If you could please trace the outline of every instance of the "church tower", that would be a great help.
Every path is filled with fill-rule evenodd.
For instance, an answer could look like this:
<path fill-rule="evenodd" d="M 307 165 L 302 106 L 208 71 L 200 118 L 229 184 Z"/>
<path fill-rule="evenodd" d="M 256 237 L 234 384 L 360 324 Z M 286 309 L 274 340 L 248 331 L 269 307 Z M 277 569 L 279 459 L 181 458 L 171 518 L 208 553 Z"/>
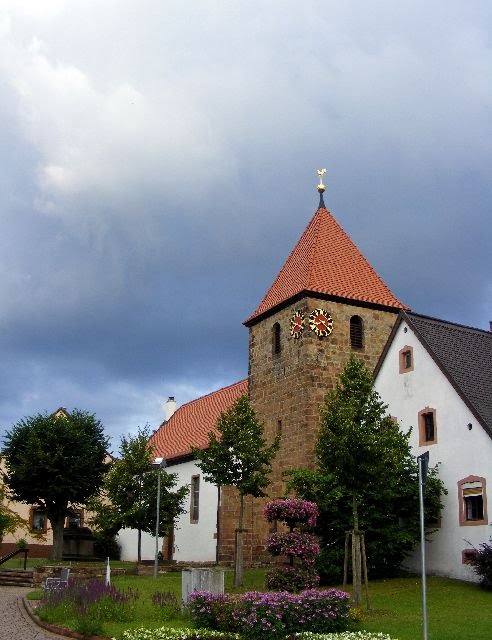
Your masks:
<path fill-rule="evenodd" d="M 290 468 L 314 468 L 314 450 L 319 429 L 320 409 L 327 392 L 333 388 L 351 353 L 355 353 L 371 370 L 375 367 L 388 338 L 399 310 L 406 307 L 395 297 L 326 208 L 323 199 L 322 169 L 318 189 L 320 196 L 319 207 L 270 288 L 257 308 L 244 323 L 249 328 L 249 396 L 269 442 L 278 434 L 281 438 L 280 449 L 274 462 L 268 494 L 270 498 L 284 496 L 286 487 L 281 474 Z M 253 561 L 260 556 L 263 543 L 268 531 L 262 512 L 265 501 L 252 500 L 247 510 L 248 514 L 245 559 Z M 229 494 L 224 492 L 221 507 L 223 517 L 234 512 Z M 220 544 L 219 558 L 226 560 L 231 546 Z M 220 542 L 226 542 L 228 527 L 224 517 Z"/>

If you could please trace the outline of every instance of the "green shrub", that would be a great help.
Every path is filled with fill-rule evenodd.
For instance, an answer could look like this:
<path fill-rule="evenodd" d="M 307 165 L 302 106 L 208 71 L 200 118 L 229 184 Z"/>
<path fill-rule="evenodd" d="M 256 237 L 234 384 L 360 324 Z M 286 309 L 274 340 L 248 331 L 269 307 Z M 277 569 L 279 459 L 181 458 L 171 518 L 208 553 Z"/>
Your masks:
<path fill-rule="evenodd" d="M 99 558 L 110 558 L 110 560 L 120 560 L 121 552 L 121 547 L 117 542 L 115 537 L 101 532 L 93 532 L 94 540 L 94 555 Z"/>
<path fill-rule="evenodd" d="M 265 585 L 268 590 L 277 591 L 299 592 L 303 590 L 317 587 L 319 583 L 319 576 L 315 569 L 311 566 L 304 567 L 288 565 L 276 568 L 272 571 L 266 573 L 265 580 Z"/>
<path fill-rule="evenodd" d="M 480 578 L 480 585 L 486 589 L 492 590 L 492 544 L 484 543 L 479 546 L 479 548 L 475 555 L 470 558 L 470 564 L 472 565 L 475 572 Z"/>

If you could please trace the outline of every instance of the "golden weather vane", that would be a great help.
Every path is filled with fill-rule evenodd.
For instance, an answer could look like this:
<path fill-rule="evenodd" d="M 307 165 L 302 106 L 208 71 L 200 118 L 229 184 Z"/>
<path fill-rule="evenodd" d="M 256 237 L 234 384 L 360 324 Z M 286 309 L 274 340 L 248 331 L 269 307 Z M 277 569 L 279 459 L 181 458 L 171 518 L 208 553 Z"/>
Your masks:
<path fill-rule="evenodd" d="M 326 172 L 326 168 L 322 168 L 324 169 L 318 169 L 317 171 L 320 181 L 317 187 L 318 192 L 322 194 L 325 190 L 325 186 L 323 183 L 323 176 Z"/>

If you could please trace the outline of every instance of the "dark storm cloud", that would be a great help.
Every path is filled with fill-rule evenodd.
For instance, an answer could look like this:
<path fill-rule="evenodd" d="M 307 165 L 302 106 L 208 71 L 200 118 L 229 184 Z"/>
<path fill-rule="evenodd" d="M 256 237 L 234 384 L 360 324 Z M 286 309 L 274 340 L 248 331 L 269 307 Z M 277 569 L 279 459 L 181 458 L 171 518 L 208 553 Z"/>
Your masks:
<path fill-rule="evenodd" d="M 489 3 L 362 2 L 252 3 L 209 1 L 201 3 L 145 1 L 138 6 L 128 2 L 83 3 L 55 0 L 45 2 L 7 3 L 0 11 L 0 72 L 2 80 L 0 281 L 0 424 L 4 428 L 25 415 L 62 406 L 90 409 L 102 418 L 113 436 L 149 422 L 155 427 L 163 416 L 162 401 L 172 394 L 181 403 L 247 375 L 247 330 L 240 324 L 255 309 L 317 207 L 315 168 L 328 166 L 326 204 L 397 296 L 418 312 L 487 328 L 492 305 L 490 209 L 491 201 L 492 78 L 491 13 Z"/>

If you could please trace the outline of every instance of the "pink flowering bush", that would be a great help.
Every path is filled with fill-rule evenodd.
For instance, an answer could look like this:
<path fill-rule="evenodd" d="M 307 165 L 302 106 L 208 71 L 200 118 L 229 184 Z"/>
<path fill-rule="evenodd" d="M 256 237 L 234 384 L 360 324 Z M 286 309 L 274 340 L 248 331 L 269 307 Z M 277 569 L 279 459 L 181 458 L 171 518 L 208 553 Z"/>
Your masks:
<path fill-rule="evenodd" d="M 267 539 L 265 543 L 267 550 L 273 555 L 282 555 L 299 558 L 305 565 L 312 565 L 320 551 L 319 543 L 317 537 L 313 535 L 294 531 L 286 534 L 273 533 Z"/>
<path fill-rule="evenodd" d="M 290 527 L 290 533 L 272 533 L 265 542 L 266 549 L 274 556 L 285 556 L 289 560 L 289 565 L 274 568 L 266 574 L 266 588 L 295 592 L 315 587 L 320 582 L 313 566 L 320 551 L 318 539 L 314 535 L 300 531 L 294 531 L 299 524 L 304 528 L 315 526 L 318 512 L 317 505 L 313 502 L 295 498 L 275 499 L 267 504 L 264 510 L 264 514 L 268 521 L 283 521 Z"/>
<path fill-rule="evenodd" d="M 309 631 L 319 633 L 336 632 L 346 630 L 350 622 L 349 609 L 349 594 L 333 589 L 326 591 L 311 589 L 297 594 L 285 592 L 264 593 L 260 592 L 251 592 L 240 595 L 222 595 L 206 592 L 196 592 L 190 595 L 188 606 L 193 623 L 198 626 L 204 626 L 222 631 L 237 632 L 252 640 L 280 640 L 291 634 L 301 631 Z"/>
<path fill-rule="evenodd" d="M 274 591 L 283 591 L 298 592 L 307 589 L 316 588 L 319 584 L 320 578 L 313 566 L 303 567 L 286 565 L 268 573 L 265 580 L 265 585 L 267 589 Z"/>
<path fill-rule="evenodd" d="M 264 509 L 264 515 L 268 522 L 272 522 L 277 520 L 284 521 L 291 529 L 300 524 L 304 524 L 309 528 L 314 528 L 318 514 L 318 509 L 316 503 L 296 498 L 289 498 L 285 499 L 277 499 L 268 503 Z"/>

